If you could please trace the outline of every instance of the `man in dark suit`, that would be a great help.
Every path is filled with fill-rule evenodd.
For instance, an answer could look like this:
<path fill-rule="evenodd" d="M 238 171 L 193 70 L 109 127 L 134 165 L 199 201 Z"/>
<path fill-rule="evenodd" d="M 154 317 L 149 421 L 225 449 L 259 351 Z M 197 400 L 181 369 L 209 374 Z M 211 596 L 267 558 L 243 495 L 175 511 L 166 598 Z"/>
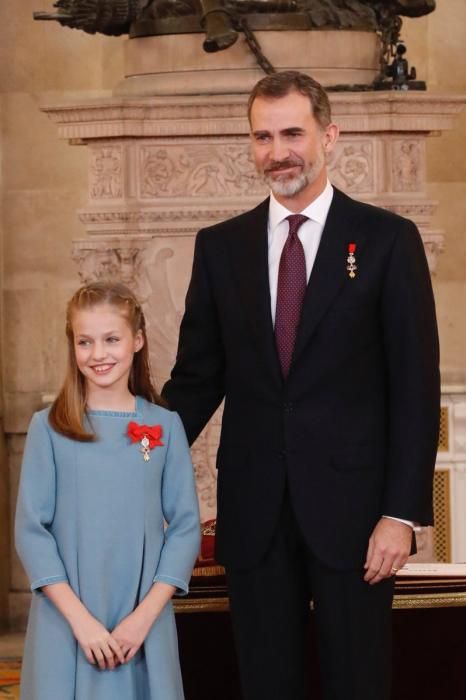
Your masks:
<path fill-rule="evenodd" d="M 438 434 L 439 408 L 438 340 L 431 283 L 422 242 L 414 223 L 386 211 L 350 199 L 328 183 L 325 162 L 338 137 L 325 91 L 308 76 L 289 71 L 266 77 L 255 86 L 249 102 L 252 148 L 258 171 L 270 186 L 272 196 L 252 211 L 199 232 L 175 368 L 162 393 L 180 414 L 191 442 L 195 439 L 225 396 L 218 464 L 217 558 L 226 568 L 244 700 L 304 700 L 307 696 L 306 636 L 310 599 L 314 604 L 324 697 L 328 700 L 388 700 L 390 693 L 390 630 L 394 575 L 410 554 L 414 525 L 432 523 L 432 480 Z"/>

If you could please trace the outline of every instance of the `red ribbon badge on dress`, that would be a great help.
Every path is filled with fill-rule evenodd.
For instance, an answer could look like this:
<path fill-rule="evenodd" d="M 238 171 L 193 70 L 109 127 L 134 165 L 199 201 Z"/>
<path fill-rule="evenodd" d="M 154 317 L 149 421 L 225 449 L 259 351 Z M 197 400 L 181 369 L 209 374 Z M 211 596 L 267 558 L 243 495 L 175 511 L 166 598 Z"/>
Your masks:
<path fill-rule="evenodd" d="M 130 422 L 127 429 L 127 433 L 132 443 L 139 442 L 141 446 L 140 450 L 143 455 L 143 458 L 146 463 L 150 458 L 150 451 L 156 447 L 163 446 L 163 442 L 161 440 L 163 433 L 161 425 L 148 426 L 146 425 L 140 425 L 135 422 Z"/>
<path fill-rule="evenodd" d="M 357 269 L 355 253 L 356 253 L 356 247 L 357 247 L 355 243 L 349 243 L 348 245 L 347 270 L 351 279 L 355 279 Z"/>

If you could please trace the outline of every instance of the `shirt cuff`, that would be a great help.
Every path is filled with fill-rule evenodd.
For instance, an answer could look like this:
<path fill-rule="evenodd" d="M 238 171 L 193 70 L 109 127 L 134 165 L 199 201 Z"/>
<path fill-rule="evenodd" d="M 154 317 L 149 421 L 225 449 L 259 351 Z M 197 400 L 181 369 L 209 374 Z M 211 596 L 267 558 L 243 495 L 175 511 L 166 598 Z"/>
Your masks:
<path fill-rule="evenodd" d="M 384 515 L 382 517 L 387 519 L 391 519 L 405 524 L 411 527 L 414 531 L 418 531 L 419 530 L 419 526 L 415 523 L 412 521 L 392 516 Z"/>

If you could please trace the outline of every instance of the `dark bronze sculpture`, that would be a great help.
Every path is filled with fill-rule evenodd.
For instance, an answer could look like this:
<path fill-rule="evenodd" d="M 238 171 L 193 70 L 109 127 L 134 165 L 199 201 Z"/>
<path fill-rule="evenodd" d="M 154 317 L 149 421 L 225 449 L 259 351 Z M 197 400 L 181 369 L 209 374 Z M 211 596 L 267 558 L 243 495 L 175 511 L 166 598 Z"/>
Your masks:
<path fill-rule="evenodd" d="M 203 19 L 224 17 L 227 21 L 217 27 L 217 33 L 222 34 L 224 27 L 230 25 L 233 32 L 235 25 L 247 16 L 250 29 L 363 28 L 377 30 L 390 18 L 400 15 L 414 17 L 427 14 L 435 10 L 435 0 L 148 0 L 76 0 L 57 0 L 54 5 L 56 12 L 34 12 L 35 19 L 59 21 L 62 25 L 92 33 L 101 33 L 109 35 L 119 35 L 128 33 L 133 36 L 202 31 Z M 226 48 L 233 38 L 227 29 L 225 42 L 219 41 L 218 49 Z"/>
<path fill-rule="evenodd" d="M 259 30 L 359 29 L 377 31 L 381 38 L 382 49 L 380 64 L 379 89 L 385 89 L 387 70 L 400 39 L 401 16 L 417 17 L 432 12 L 435 8 L 435 0 L 55 0 L 55 12 L 34 12 L 34 18 L 40 20 L 54 20 L 65 26 L 82 30 L 89 33 L 101 33 L 114 36 L 129 34 L 132 38 L 157 35 L 205 32 L 204 51 L 211 52 L 226 49 L 236 41 L 238 33 L 242 32 L 259 65 L 267 73 L 273 72 L 274 68 L 262 52 L 252 31 Z M 351 89 L 366 89 L 368 86 L 351 86 Z M 335 89 L 347 89 L 347 86 L 335 86 Z"/>

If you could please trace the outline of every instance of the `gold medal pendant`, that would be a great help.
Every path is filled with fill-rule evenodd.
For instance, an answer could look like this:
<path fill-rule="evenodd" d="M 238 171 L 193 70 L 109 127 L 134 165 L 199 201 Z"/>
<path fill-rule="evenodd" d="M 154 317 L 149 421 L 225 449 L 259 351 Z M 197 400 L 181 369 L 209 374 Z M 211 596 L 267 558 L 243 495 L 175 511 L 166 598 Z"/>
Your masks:
<path fill-rule="evenodd" d="M 356 273 L 357 269 L 355 253 L 356 251 L 356 243 L 348 243 L 348 251 L 347 264 L 346 268 L 348 272 L 348 276 L 352 279 L 356 278 Z"/>
<path fill-rule="evenodd" d="M 141 441 L 141 450 L 140 450 L 143 455 L 143 458 L 146 463 L 150 460 L 150 442 L 146 435 L 144 436 Z"/>

